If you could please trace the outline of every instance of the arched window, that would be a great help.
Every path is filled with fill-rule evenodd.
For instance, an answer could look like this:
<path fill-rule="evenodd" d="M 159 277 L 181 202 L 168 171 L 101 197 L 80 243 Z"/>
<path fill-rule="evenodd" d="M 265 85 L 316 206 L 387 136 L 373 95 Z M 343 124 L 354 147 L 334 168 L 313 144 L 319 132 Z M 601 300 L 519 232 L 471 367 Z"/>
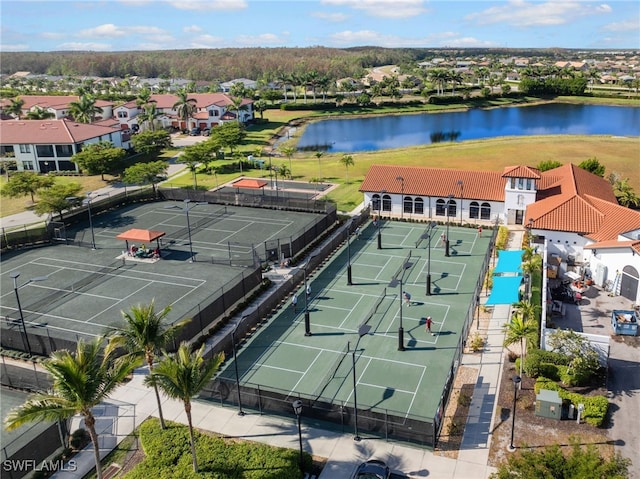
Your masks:
<path fill-rule="evenodd" d="M 403 212 L 405 213 L 409 213 L 409 214 L 413 213 L 413 201 L 412 197 L 406 196 L 405 196 L 403 200 Z"/>
<path fill-rule="evenodd" d="M 491 216 L 491 207 L 489 203 L 485 202 L 481 204 L 480 214 L 480 218 L 484 220 L 489 220 Z"/>
<path fill-rule="evenodd" d="M 379 211 L 380 209 L 380 196 L 379 194 L 375 194 L 372 196 L 371 207 L 372 211 Z"/>
<path fill-rule="evenodd" d="M 449 209 L 448 216 L 451 217 L 455 217 L 457 213 L 457 202 L 454 200 L 449 200 L 448 203 L 448 211 Z"/>
<path fill-rule="evenodd" d="M 414 204 L 414 213 L 417 214 L 424 214 L 424 202 L 422 198 L 416 198 Z"/>
<path fill-rule="evenodd" d="M 446 211 L 445 202 L 443 199 L 438 199 L 436 202 L 436 210 L 435 215 L 438 216 L 444 216 L 446 215 Z"/>
<path fill-rule="evenodd" d="M 389 195 L 385 194 L 382 198 L 382 211 L 391 212 L 391 207 L 392 203 L 391 198 Z"/>
<path fill-rule="evenodd" d="M 474 201 L 470 203 L 470 212 L 469 214 L 471 219 L 477 219 L 479 218 L 480 210 L 479 203 Z"/>

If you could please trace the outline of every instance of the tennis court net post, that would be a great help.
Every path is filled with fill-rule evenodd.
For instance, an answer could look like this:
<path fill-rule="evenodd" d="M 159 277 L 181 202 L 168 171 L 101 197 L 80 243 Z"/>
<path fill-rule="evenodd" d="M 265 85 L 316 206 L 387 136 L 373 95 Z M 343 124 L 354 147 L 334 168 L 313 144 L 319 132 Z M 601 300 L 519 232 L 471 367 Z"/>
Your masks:
<path fill-rule="evenodd" d="M 320 383 L 318 388 L 314 391 L 313 396 L 315 396 L 314 403 L 318 401 L 318 400 L 322 395 L 331 381 L 335 378 L 337 373 L 349 352 L 350 350 L 350 342 L 347 342 L 346 346 L 339 354 L 337 360 L 333 364 L 331 368 L 329 368 L 328 372 Z"/>

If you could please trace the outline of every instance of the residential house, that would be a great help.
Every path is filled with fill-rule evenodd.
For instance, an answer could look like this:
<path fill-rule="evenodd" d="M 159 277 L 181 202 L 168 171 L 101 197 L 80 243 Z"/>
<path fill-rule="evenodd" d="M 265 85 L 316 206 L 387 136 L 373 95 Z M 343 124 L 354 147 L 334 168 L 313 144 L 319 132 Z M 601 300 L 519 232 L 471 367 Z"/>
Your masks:
<path fill-rule="evenodd" d="M 78 101 L 80 97 L 76 95 L 62 96 L 40 95 L 20 95 L 19 99 L 23 101 L 22 112 L 21 116 L 26 116 L 30 111 L 43 110 L 52 113 L 57 120 L 69 117 L 70 104 Z M 103 110 L 96 115 L 97 119 L 105 119 L 113 117 L 113 102 L 102 100 L 96 100 L 95 105 Z M 0 103 L 0 107 L 4 107 L 10 104 L 12 100 L 4 99 Z"/>
<path fill-rule="evenodd" d="M 460 170 L 382 165 L 373 165 L 368 172 L 360 189 L 364 196 L 364 203 L 374 215 L 423 221 L 436 220 L 457 223 L 495 223 L 526 226 L 535 237 L 544 238 L 547 253 L 563 258 L 566 266 L 568 258 L 588 269 L 600 287 L 612 280 L 616 285 L 616 293 L 640 304 L 640 212 L 618 205 L 609 182 L 570 163 L 561 167 L 543 172 L 528 166 L 507 167 L 501 172 Z"/>
<path fill-rule="evenodd" d="M 129 148 L 128 136 L 124 135 L 122 131 L 113 120 L 106 121 L 107 125 L 99 123 L 88 124 L 75 122 L 67 119 L 60 120 L 16 120 L 0 121 L 0 155 L 13 154 L 16 160 L 18 171 L 31 171 L 47 173 L 53 171 L 79 171 L 78 166 L 71 161 L 71 157 L 82 150 L 84 145 L 104 141 L 108 141 L 116 147 Z"/>

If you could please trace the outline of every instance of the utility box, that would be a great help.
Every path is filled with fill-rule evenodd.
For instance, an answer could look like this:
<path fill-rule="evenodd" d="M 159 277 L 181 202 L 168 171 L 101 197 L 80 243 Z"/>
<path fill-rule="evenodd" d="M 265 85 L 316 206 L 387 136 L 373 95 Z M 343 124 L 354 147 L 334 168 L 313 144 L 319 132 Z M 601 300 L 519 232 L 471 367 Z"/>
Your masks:
<path fill-rule="evenodd" d="M 562 400 L 559 395 L 558 391 L 548 390 L 542 389 L 536 396 L 536 404 L 535 415 L 541 417 L 552 418 L 560 420 L 562 413 Z"/>

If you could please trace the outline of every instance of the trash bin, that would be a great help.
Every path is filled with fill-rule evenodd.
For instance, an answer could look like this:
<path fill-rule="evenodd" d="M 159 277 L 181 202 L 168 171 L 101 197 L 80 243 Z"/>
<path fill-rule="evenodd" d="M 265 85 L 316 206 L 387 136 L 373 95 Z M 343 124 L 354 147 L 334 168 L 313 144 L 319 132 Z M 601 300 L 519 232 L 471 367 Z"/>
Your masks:
<path fill-rule="evenodd" d="M 574 419 L 575 410 L 575 406 L 572 404 L 570 404 L 569 407 L 568 415 L 568 419 Z"/>

